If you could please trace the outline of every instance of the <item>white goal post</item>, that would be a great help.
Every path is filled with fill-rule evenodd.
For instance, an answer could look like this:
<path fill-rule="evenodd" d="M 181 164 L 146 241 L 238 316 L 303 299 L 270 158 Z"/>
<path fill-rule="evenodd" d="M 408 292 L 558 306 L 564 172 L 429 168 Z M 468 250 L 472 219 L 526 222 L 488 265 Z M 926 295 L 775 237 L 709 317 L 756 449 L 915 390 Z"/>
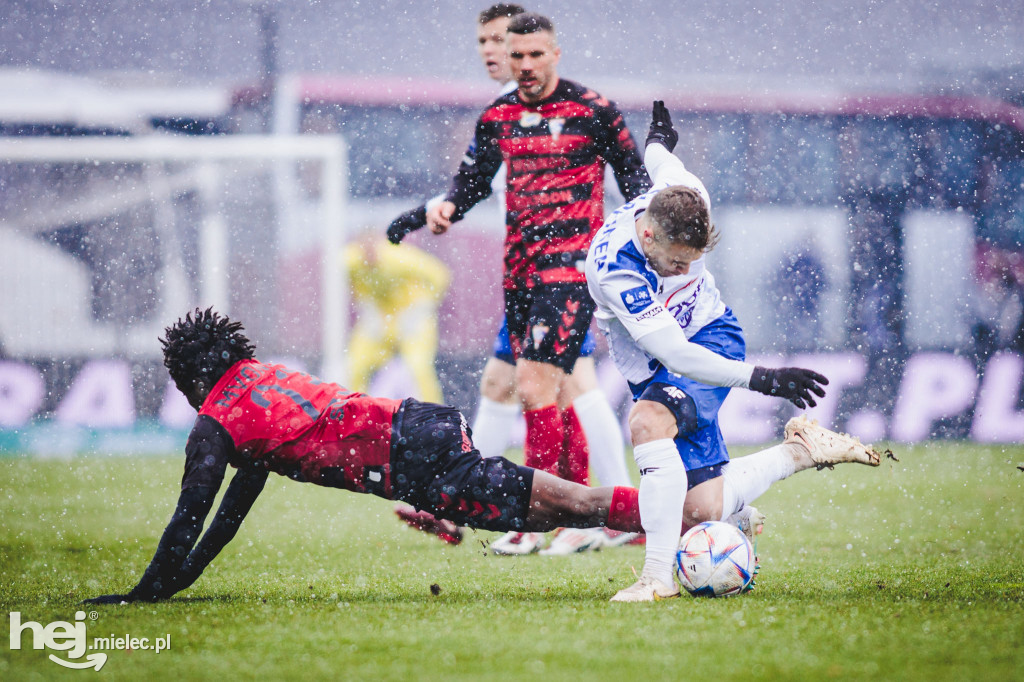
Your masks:
<path fill-rule="evenodd" d="M 272 228 L 279 239 L 295 241 L 297 233 L 312 244 L 319 260 L 320 374 L 329 381 L 344 380 L 344 358 L 349 297 L 346 276 L 339 259 L 346 229 L 347 179 L 347 148 L 341 136 L 253 135 L 184 136 L 156 135 L 140 137 L 32 137 L 0 138 L 0 162 L 6 170 L 19 163 L 31 173 L 47 164 L 73 164 L 87 167 L 91 164 L 134 164 L 144 168 L 161 167 L 160 173 L 145 172 L 146 182 L 128 183 L 112 192 L 99 191 L 64 201 L 59 190 L 0 218 L 0 232 L 41 233 L 68 222 L 102 219 L 134 202 L 169 203 L 164 199 L 185 188 L 207 201 L 199 201 L 205 207 L 196 227 L 197 287 L 200 305 L 213 305 L 227 313 L 231 302 L 228 222 L 218 207 L 217 190 L 226 177 L 237 184 L 247 168 L 260 167 L 270 191 L 276 225 Z M 173 167 L 179 172 L 167 173 L 167 167 Z"/>

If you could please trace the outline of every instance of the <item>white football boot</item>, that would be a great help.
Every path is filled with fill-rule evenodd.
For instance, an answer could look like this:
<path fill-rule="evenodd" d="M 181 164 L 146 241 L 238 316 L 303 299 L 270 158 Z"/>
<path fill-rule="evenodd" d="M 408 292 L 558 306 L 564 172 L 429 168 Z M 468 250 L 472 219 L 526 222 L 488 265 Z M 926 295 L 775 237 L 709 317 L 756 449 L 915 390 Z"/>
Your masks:
<path fill-rule="evenodd" d="M 832 431 L 818 424 L 816 420 L 810 420 L 801 415 L 790 419 L 785 426 L 785 442 L 804 446 L 809 452 L 812 460 L 819 469 L 832 467 L 836 464 L 851 462 L 874 466 L 880 466 L 881 455 L 870 446 L 862 444 L 858 438 Z"/>
<path fill-rule="evenodd" d="M 540 551 L 541 556 L 565 556 L 590 550 L 599 550 L 604 546 L 605 536 L 601 528 L 580 529 L 574 528 L 563 528 L 554 538 L 548 547 Z"/>
<path fill-rule="evenodd" d="M 673 581 L 671 586 L 667 586 L 661 581 L 651 576 L 641 575 L 640 579 L 630 587 L 622 589 L 611 598 L 611 602 L 650 602 L 680 597 L 680 587 Z"/>
<path fill-rule="evenodd" d="M 630 544 L 643 544 L 639 542 L 645 539 L 642 533 L 619 531 L 607 528 L 604 528 L 599 530 L 603 533 L 604 537 L 601 547 L 604 548 L 624 546 Z"/>
<path fill-rule="evenodd" d="M 756 551 L 756 546 L 757 536 L 763 533 L 766 516 L 754 507 L 746 504 L 743 508 L 726 518 L 724 522 L 735 526 L 741 530 L 748 539 Z"/>
<path fill-rule="evenodd" d="M 756 584 L 756 576 L 760 570 L 760 563 L 757 548 L 757 538 L 763 533 L 766 516 L 754 507 L 746 504 L 742 509 L 726 518 L 725 522 L 739 528 L 749 540 L 753 548 L 755 565 L 754 570 L 755 575 L 743 590 L 744 593 L 753 590 Z"/>
<path fill-rule="evenodd" d="M 539 533 L 523 533 L 510 531 L 503 536 L 490 544 L 490 548 L 493 553 L 499 555 L 527 555 L 538 551 L 543 542 L 543 534 Z"/>

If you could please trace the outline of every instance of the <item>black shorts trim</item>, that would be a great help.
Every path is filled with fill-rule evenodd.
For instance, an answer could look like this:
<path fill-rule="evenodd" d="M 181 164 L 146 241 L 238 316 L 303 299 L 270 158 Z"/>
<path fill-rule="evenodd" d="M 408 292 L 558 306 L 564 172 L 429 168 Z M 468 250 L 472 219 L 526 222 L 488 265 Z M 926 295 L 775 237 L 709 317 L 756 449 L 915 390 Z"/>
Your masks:
<path fill-rule="evenodd" d="M 716 464 L 691 470 L 687 472 L 687 489 L 689 490 L 700 484 L 718 477 L 722 476 L 722 468 L 729 462 L 723 462 Z"/>

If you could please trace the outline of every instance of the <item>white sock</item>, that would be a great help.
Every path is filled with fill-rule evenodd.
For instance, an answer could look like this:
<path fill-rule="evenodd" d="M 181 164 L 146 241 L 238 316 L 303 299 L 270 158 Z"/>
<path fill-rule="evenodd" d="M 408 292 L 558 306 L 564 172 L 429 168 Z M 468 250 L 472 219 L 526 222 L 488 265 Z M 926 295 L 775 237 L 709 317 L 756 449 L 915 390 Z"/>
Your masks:
<path fill-rule="evenodd" d="M 722 520 L 724 520 L 760 496 L 774 483 L 795 474 L 795 464 L 788 444 L 780 444 L 747 456 L 731 460 L 723 469 L 723 497 Z"/>
<path fill-rule="evenodd" d="M 686 471 L 672 439 L 661 439 L 634 447 L 634 457 L 641 471 L 638 502 L 642 526 L 646 534 L 646 549 L 643 573 L 655 577 L 669 587 L 673 584 L 674 557 L 678 548 L 687 483 Z"/>
<path fill-rule="evenodd" d="M 494 457 L 503 455 L 507 448 L 512 431 L 518 420 L 520 409 L 519 404 L 510 404 L 500 403 L 481 396 L 478 410 L 472 425 L 473 443 L 483 457 Z"/>
<path fill-rule="evenodd" d="M 575 399 L 572 404 L 585 434 L 590 455 L 590 464 L 601 486 L 633 486 L 626 466 L 624 440 L 618 420 L 602 390 L 594 389 Z"/>

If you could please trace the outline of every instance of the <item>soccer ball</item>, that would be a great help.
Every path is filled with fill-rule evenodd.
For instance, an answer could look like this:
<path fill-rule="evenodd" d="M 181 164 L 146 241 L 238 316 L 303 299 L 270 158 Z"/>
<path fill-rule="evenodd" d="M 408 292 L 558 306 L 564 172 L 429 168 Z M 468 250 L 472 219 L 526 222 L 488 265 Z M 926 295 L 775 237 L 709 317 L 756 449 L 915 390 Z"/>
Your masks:
<path fill-rule="evenodd" d="M 676 556 L 676 572 L 681 585 L 694 596 L 724 597 L 741 593 L 754 577 L 755 559 L 753 548 L 744 534 L 735 526 L 720 522 L 703 522 L 693 527 L 682 536 Z"/>

